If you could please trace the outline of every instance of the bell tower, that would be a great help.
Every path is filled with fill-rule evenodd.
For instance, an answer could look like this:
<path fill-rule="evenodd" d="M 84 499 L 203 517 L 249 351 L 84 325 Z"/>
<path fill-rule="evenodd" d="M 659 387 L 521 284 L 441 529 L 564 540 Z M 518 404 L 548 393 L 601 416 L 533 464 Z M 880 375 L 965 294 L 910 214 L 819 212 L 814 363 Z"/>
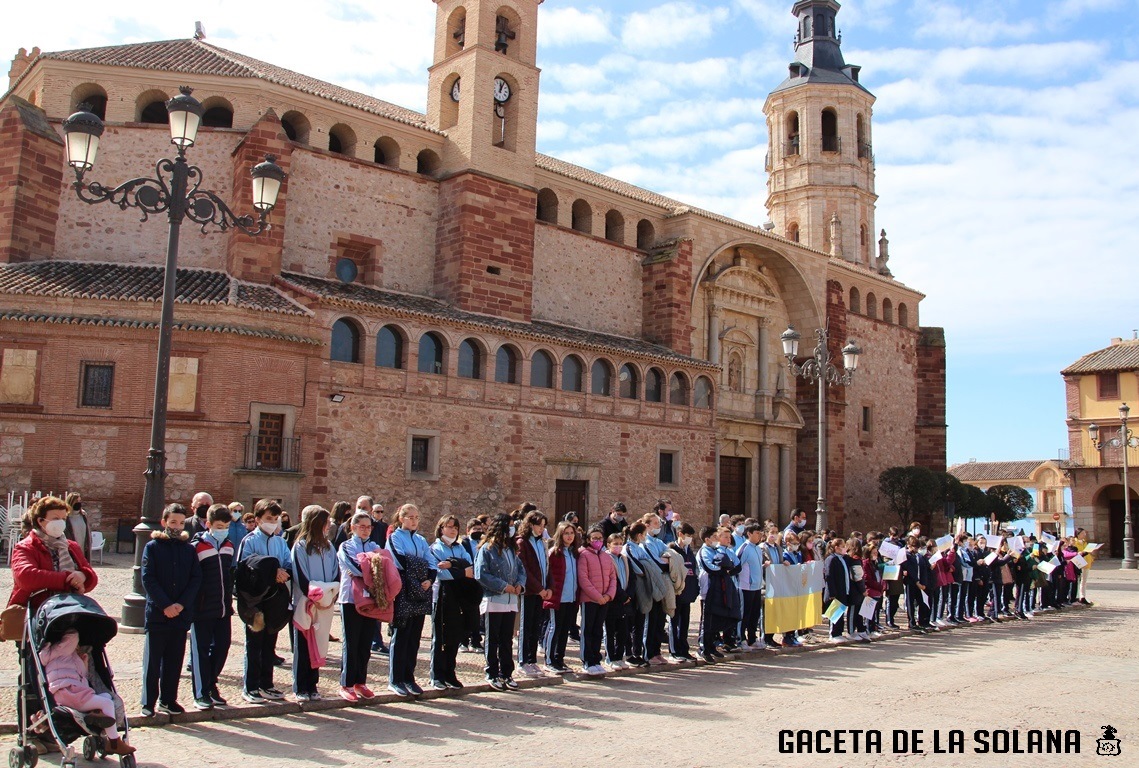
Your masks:
<path fill-rule="evenodd" d="M 836 19 L 840 6 L 835 0 L 798 0 L 791 10 L 797 21 L 794 60 L 789 64 L 788 77 L 767 97 L 764 107 L 769 137 L 767 209 L 777 233 L 843 260 L 873 267 L 875 263 L 875 220 L 874 163 L 871 138 L 871 121 L 874 96 L 859 83 L 859 67 L 844 62 Z"/>
<path fill-rule="evenodd" d="M 448 139 L 442 160 L 444 171 L 481 170 L 526 186 L 533 182 L 535 156 L 539 70 L 536 66 L 538 7 L 543 0 L 434 0 L 437 6 L 436 31 L 433 64 L 429 71 L 428 125 L 447 134 Z"/>
<path fill-rule="evenodd" d="M 434 295 L 461 310 L 526 322 L 531 320 L 537 189 L 534 185 L 539 70 L 536 66 L 538 0 L 435 0 L 437 11 L 434 62 L 429 72 L 428 125 L 446 134 L 442 161 L 434 270 Z"/>

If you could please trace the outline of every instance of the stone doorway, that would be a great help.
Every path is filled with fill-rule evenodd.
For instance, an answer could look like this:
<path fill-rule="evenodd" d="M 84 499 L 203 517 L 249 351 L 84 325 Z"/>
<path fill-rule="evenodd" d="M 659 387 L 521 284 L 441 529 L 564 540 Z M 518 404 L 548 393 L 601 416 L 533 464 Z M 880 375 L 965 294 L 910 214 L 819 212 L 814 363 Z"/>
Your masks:
<path fill-rule="evenodd" d="M 720 509 L 717 514 L 726 513 L 730 515 L 747 515 L 746 503 L 748 479 L 748 459 L 736 457 L 721 456 L 719 469 L 720 473 Z"/>
<path fill-rule="evenodd" d="M 589 482 L 585 480 L 566 480 L 560 479 L 556 481 L 555 498 L 555 520 L 551 520 L 549 526 L 552 530 L 562 519 L 570 511 L 577 513 L 579 523 L 584 529 L 588 529 L 590 523 L 588 503 L 589 493 Z"/>

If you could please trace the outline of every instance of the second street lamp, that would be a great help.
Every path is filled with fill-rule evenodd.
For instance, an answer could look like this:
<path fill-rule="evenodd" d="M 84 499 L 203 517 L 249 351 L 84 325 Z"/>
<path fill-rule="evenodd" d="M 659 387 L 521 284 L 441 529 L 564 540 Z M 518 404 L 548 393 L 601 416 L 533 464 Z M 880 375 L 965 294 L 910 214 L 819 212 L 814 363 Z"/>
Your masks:
<path fill-rule="evenodd" d="M 1120 569 L 1135 569 L 1138 565 L 1135 557 L 1128 473 L 1129 467 L 1128 449 L 1139 447 L 1139 439 L 1134 438 L 1133 431 L 1127 427 L 1130 408 L 1125 402 L 1119 407 L 1120 426 L 1116 431 L 1116 436 L 1100 441 L 1100 427 L 1095 423 L 1088 425 L 1088 431 L 1093 447 L 1098 451 L 1107 446 L 1121 449 L 1122 459 L 1122 474 L 1124 506 L 1123 556 Z"/>
<path fill-rule="evenodd" d="M 156 214 L 167 213 L 169 225 L 153 405 L 151 433 L 140 522 L 134 529 L 136 540 L 132 593 L 125 596 L 121 623 L 126 630 L 142 631 L 146 595 L 141 580 L 141 555 L 152 532 L 157 530 L 165 500 L 165 441 L 168 389 L 180 227 L 187 218 L 206 232 L 211 225 L 222 231 L 235 228 L 255 236 L 268 229 L 267 216 L 275 205 L 285 174 L 271 155 L 251 170 L 253 199 L 258 216 L 237 216 L 217 194 L 199 188 L 203 177 L 200 169 L 187 163 L 185 153 L 195 142 L 203 110 L 189 87 L 181 87 L 180 94 L 166 102 L 172 141 L 177 151 L 175 158 L 158 160 L 154 177 L 134 178 L 115 187 L 85 181 L 84 175 L 93 168 L 104 126 L 100 118 L 82 107 L 63 122 L 67 160 L 77 176 L 73 186 L 79 198 L 89 204 L 109 202 L 123 209 L 137 208 L 143 221 Z"/>
<path fill-rule="evenodd" d="M 783 350 L 792 374 L 818 385 L 818 492 L 815 529 L 823 533 L 828 527 L 826 494 L 827 452 L 827 439 L 826 386 L 831 385 L 849 385 L 858 366 L 861 349 L 851 340 L 842 350 L 844 370 L 840 370 L 830 362 L 828 347 L 828 332 L 826 328 L 816 329 L 817 343 L 812 356 L 798 365 L 796 361 L 801 335 L 790 325 L 781 336 Z"/>

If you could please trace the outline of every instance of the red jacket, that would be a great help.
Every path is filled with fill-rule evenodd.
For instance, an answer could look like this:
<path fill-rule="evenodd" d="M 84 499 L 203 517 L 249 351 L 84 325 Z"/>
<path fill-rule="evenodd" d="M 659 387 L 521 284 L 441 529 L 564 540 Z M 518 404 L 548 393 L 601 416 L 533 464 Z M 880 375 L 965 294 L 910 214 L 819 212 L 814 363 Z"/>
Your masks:
<path fill-rule="evenodd" d="M 530 541 L 532 537 L 528 535 L 516 537 L 518 556 L 522 562 L 526 578 L 524 594 L 536 596 L 547 588 L 542 582 L 541 573 L 542 569 L 532 545 Z M 541 546 L 545 548 L 545 542 L 541 542 Z"/>
<path fill-rule="evenodd" d="M 884 583 L 878 571 L 877 562 L 864 557 L 861 561 L 863 569 L 866 594 L 869 597 L 877 599 L 882 597 L 884 593 Z"/>
<path fill-rule="evenodd" d="M 944 587 L 952 585 L 954 581 L 953 571 L 956 554 L 952 548 L 943 553 L 943 557 L 935 564 L 934 568 L 936 572 L 937 583 L 938 587 Z"/>
<path fill-rule="evenodd" d="M 66 582 L 68 572 L 54 570 L 51 554 L 39 537 L 32 532 L 13 547 L 11 558 L 11 566 L 13 578 L 13 588 L 7 605 L 23 605 L 35 610 L 50 594 L 73 591 Z M 98 584 L 97 575 L 84 556 L 80 545 L 73 541 L 68 541 L 70 555 L 77 567 L 86 577 L 84 592 L 89 594 Z M 45 589 L 47 594 L 38 595 L 32 600 L 32 594 Z"/>
<path fill-rule="evenodd" d="M 564 553 L 564 549 L 560 547 L 552 552 L 548 552 L 549 570 L 549 582 L 547 588 L 551 590 L 551 598 L 543 600 L 543 609 L 557 609 L 562 605 L 561 596 L 564 587 L 566 574 L 566 563 Z M 580 585 L 580 573 L 578 579 Z M 579 593 L 575 593 L 576 598 Z"/>

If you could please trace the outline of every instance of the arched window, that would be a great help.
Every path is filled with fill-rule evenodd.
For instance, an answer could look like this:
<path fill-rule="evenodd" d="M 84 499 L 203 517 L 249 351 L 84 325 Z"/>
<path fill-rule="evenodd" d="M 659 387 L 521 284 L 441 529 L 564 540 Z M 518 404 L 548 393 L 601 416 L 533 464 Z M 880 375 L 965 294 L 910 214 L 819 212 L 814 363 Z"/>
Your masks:
<path fill-rule="evenodd" d="M 898 307 L 898 324 L 904 327 L 909 327 L 909 314 L 907 305 L 904 303 L 900 303 Z"/>
<path fill-rule="evenodd" d="M 652 248 L 655 243 L 655 229 L 652 223 L 646 219 L 642 219 L 638 222 L 637 229 L 637 248 L 641 250 L 648 250 Z"/>
<path fill-rule="evenodd" d="M 669 382 L 669 404 L 674 405 L 687 406 L 689 403 L 688 379 L 682 372 L 674 372 L 671 376 Z"/>
<path fill-rule="evenodd" d="M 787 228 L 787 239 L 793 242 L 800 242 L 800 234 L 799 225 L 795 222 L 791 222 Z"/>
<path fill-rule="evenodd" d="M 558 206 L 559 202 L 556 194 L 552 189 L 544 188 L 539 191 L 537 198 L 537 220 L 553 224 L 558 224 Z"/>
<path fill-rule="evenodd" d="M 400 148 L 397 142 L 393 139 L 389 137 L 381 137 L 374 142 L 374 162 L 391 168 L 399 168 L 400 154 Z"/>
<path fill-rule="evenodd" d="M 356 141 L 356 137 L 355 133 L 348 125 L 340 123 L 334 126 L 329 130 L 329 142 L 328 149 L 332 152 L 345 155 L 351 157 L 355 155 Z"/>
<path fill-rule="evenodd" d="M 893 323 L 894 319 L 894 314 L 892 301 L 886 296 L 882 301 L 882 319 L 888 323 Z"/>
<path fill-rule="evenodd" d="M 870 250 L 868 230 L 866 224 L 860 224 L 860 246 L 861 260 L 863 264 L 868 265 L 870 261 Z"/>
<path fill-rule="evenodd" d="M 856 138 L 858 149 L 858 158 L 871 158 L 871 145 L 866 134 L 864 119 L 862 114 L 856 115 Z"/>
<path fill-rule="evenodd" d="M 448 58 L 458 53 L 464 49 L 466 40 L 466 11 L 463 6 L 459 6 L 452 13 L 448 20 L 447 27 L 446 50 L 445 57 Z"/>
<path fill-rule="evenodd" d="M 202 126 L 208 127 L 231 128 L 233 124 L 233 108 L 231 103 L 222 97 L 214 95 L 202 103 L 204 111 L 201 122 Z"/>
<path fill-rule="evenodd" d="M 612 369 L 607 361 L 599 359 L 592 364 L 590 376 L 591 380 L 591 393 L 594 395 L 611 396 L 612 392 Z"/>
<path fill-rule="evenodd" d="M 339 362 L 360 363 L 360 330 L 358 325 L 352 320 L 345 318 L 341 318 L 332 325 L 330 360 Z"/>
<path fill-rule="evenodd" d="M 607 212 L 605 222 L 605 238 L 610 241 L 624 244 L 625 234 L 624 216 L 618 211 L 614 209 Z"/>
<path fill-rule="evenodd" d="M 872 291 L 866 295 L 866 316 L 876 320 L 878 316 L 878 308 L 877 299 L 874 293 Z"/>
<path fill-rule="evenodd" d="M 444 345 L 442 340 L 436 333 L 430 332 L 422 336 L 419 343 L 418 364 L 418 371 L 422 373 L 441 374 L 445 373 L 444 362 Z"/>
<path fill-rule="evenodd" d="M 580 359 L 574 355 L 569 355 L 562 361 L 562 368 L 561 387 L 562 391 L 581 392 L 583 389 L 583 376 L 584 366 Z"/>
<path fill-rule="evenodd" d="M 78 111 L 79 105 L 86 104 L 90 111 L 102 119 L 106 120 L 107 93 L 100 85 L 93 83 L 85 83 L 75 88 L 72 93 L 71 104 L 71 112 Z"/>
<path fill-rule="evenodd" d="M 138 122 L 150 124 L 167 124 L 169 120 L 166 104 L 168 97 L 166 93 L 156 89 L 152 89 L 141 94 L 136 101 L 136 118 Z"/>
<path fill-rule="evenodd" d="M 388 325 L 382 327 L 377 335 L 375 366 L 397 369 L 404 369 L 404 341 L 402 333 L 396 326 Z"/>
<path fill-rule="evenodd" d="M 713 407 L 713 389 L 711 381 L 706 377 L 701 376 L 697 378 L 694 388 L 694 404 L 696 408 L 709 409 Z"/>
<path fill-rule="evenodd" d="M 638 375 L 636 367 L 631 364 L 624 364 L 621 368 L 619 374 L 619 394 L 621 398 L 628 399 L 637 399 L 639 387 Z"/>
<path fill-rule="evenodd" d="M 519 357 L 517 353 L 512 347 L 504 345 L 497 350 L 495 362 L 495 379 L 496 383 L 515 384 L 518 382 L 517 370 Z"/>
<path fill-rule="evenodd" d="M 577 231 L 588 234 L 592 234 L 593 218 L 592 209 L 588 202 L 582 199 L 574 200 L 572 208 L 572 228 Z"/>
<path fill-rule="evenodd" d="M 483 359 L 481 349 L 477 342 L 471 339 L 467 339 L 460 344 L 458 358 L 458 377 L 473 379 L 483 379 Z"/>
<path fill-rule="evenodd" d="M 424 175 L 433 175 L 438 172 L 441 166 L 441 161 L 437 153 L 429 149 L 425 149 L 417 154 L 417 173 Z"/>
<path fill-rule="evenodd" d="M 850 288 L 849 301 L 849 311 L 856 314 L 861 314 L 861 304 L 860 291 L 855 287 Z"/>
<path fill-rule="evenodd" d="M 840 143 L 837 126 L 837 114 L 832 108 L 825 108 L 821 114 L 822 151 L 827 152 L 836 153 L 840 152 Z"/>
<path fill-rule="evenodd" d="M 663 382 L 664 380 L 662 372 L 656 368 L 650 368 L 646 374 L 645 387 L 645 401 L 659 403 L 663 401 Z"/>
<path fill-rule="evenodd" d="M 303 144 L 308 144 L 311 126 L 307 118 L 299 112 L 295 111 L 288 111 L 281 118 L 282 129 L 290 140 Z"/>
<path fill-rule="evenodd" d="M 531 362 L 531 375 L 530 384 L 533 387 L 548 388 L 553 388 L 553 379 L 554 361 L 550 354 L 542 350 L 538 350 L 533 356 Z"/>
<path fill-rule="evenodd" d="M 797 112 L 791 111 L 787 116 L 785 121 L 786 131 L 786 143 L 784 149 L 784 156 L 800 155 L 800 127 L 799 116 Z"/>

